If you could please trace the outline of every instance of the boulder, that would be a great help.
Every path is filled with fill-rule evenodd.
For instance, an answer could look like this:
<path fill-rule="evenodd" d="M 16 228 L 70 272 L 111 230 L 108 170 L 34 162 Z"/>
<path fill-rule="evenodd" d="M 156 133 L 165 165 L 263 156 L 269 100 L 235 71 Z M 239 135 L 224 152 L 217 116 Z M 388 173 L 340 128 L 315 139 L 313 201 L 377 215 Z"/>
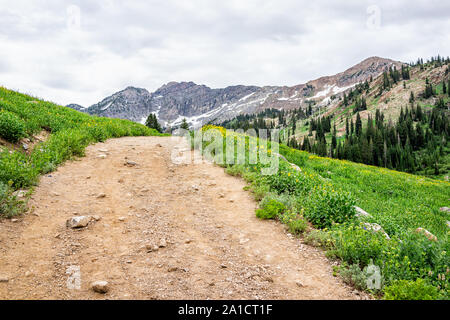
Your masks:
<path fill-rule="evenodd" d="M 27 192 L 28 191 L 22 190 L 18 190 L 14 192 L 13 195 L 14 196 L 20 199 L 25 197 L 25 196 Z"/>
<path fill-rule="evenodd" d="M 137 165 L 137 163 L 133 161 L 128 160 L 128 161 L 125 162 L 124 165 L 130 167 L 138 166 Z"/>
<path fill-rule="evenodd" d="M 423 228 L 420 227 L 415 230 L 417 234 L 418 233 L 425 235 L 430 241 L 436 241 L 438 240 L 437 237 L 427 230 Z"/>
<path fill-rule="evenodd" d="M 383 229 L 379 224 L 375 223 L 364 223 L 365 229 L 375 232 L 381 232 L 386 238 L 386 239 L 390 240 L 390 238 L 389 236 Z"/>
<path fill-rule="evenodd" d="M 91 217 L 85 216 L 76 216 L 71 218 L 66 221 L 66 226 L 69 228 L 79 228 L 86 227 L 89 223 L 91 221 Z"/>
<path fill-rule="evenodd" d="M 372 218 L 372 216 L 361 208 L 356 206 L 354 206 L 354 207 L 356 211 L 356 215 L 354 216 L 359 217 L 363 217 Z"/>
<path fill-rule="evenodd" d="M 109 285 L 107 281 L 96 281 L 91 284 L 92 291 L 103 294 L 107 293 L 109 290 Z"/>

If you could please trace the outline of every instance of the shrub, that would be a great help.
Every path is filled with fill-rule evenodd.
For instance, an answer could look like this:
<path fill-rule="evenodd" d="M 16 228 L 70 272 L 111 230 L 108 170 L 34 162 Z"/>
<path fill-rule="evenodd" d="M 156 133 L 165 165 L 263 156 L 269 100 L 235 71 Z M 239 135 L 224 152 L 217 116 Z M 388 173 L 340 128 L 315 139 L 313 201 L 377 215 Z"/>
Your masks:
<path fill-rule="evenodd" d="M 385 294 L 384 299 L 387 300 L 436 300 L 441 298 L 441 297 L 437 288 L 431 285 L 427 284 L 425 280 L 420 278 L 415 281 L 407 280 L 399 280 L 395 281 L 389 286 L 385 287 Z"/>
<path fill-rule="evenodd" d="M 331 248 L 333 245 L 333 241 L 329 233 L 325 231 L 312 229 L 305 238 L 305 243 L 314 246 L 318 247 Z"/>
<path fill-rule="evenodd" d="M 370 291 L 374 293 L 380 293 L 384 285 L 384 282 L 380 272 L 378 276 L 373 272 L 379 269 L 374 266 L 372 262 L 370 262 L 370 265 L 365 267 L 362 270 L 358 264 L 353 264 L 349 266 L 345 263 L 339 268 L 339 272 L 344 281 L 345 282 L 359 290 L 363 290 Z"/>
<path fill-rule="evenodd" d="M 329 227 L 334 223 L 343 223 L 352 219 L 356 214 L 354 207 L 355 201 L 352 196 L 348 193 L 340 191 L 337 191 L 328 187 L 319 188 L 315 189 L 312 195 L 308 199 L 305 211 L 305 217 L 318 228 L 325 228 Z"/>
<path fill-rule="evenodd" d="M 295 208 L 292 208 L 288 210 L 283 214 L 279 216 L 280 221 L 286 225 L 291 233 L 299 235 L 300 234 L 307 230 L 308 226 L 307 222 L 295 211 Z"/>
<path fill-rule="evenodd" d="M 301 218 L 297 218 L 299 219 L 295 219 L 287 223 L 288 228 L 291 233 L 296 234 L 301 234 L 307 230 L 308 226 L 307 222 L 303 219 Z"/>
<path fill-rule="evenodd" d="M 347 262 L 352 264 L 356 263 L 365 266 L 369 264 L 372 259 L 377 265 L 381 261 L 385 251 L 396 243 L 394 240 L 387 240 L 383 234 L 370 231 L 356 225 L 344 225 L 330 232 L 333 239 L 334 248 L 336 256 Z"/>
<path fill-rule="evenodd" d="M 24 201 L 18 201 L 14 195 L 10 186 L 12 183 L 9 185 L 0 182 L 0 216 L 11 217 L 16 215 L 22 212 L 24 208 Z"/>
<path fill-rule="evenodd" d="M 412 280 L 427 277 L 430 284 L 444 288 L 448 285 L 448 278 L 449 245 L 448 241 L 444 243 L 431 241 L 421 235 L 414 232 L 410 232 L 405 234 L 402 240 L 395 248 L 391 248 L 386 254 L 384 260 L 384 272 L 389 282 L 397 279 Z"/>
<path fill-rule="evenodd" d="M 339 269 L 339 273 L 343 279 L 345 283 L 346 283 L 354 287 L 359 290 L 366 290 L 367 288 L 367 276 L 360 268 L 358 264 L 353 264 L 347 267 L 343 266 Z"/>
<path fill-rule="evenodd" d="M 11 153 L 7 150 L 0 152 L 0 181 L 5 184 L 12 181 L 11 187 L 16 189 L 31 185 L 35 183 L 38 173 L 38 169 L 32 165 L 30 163 L 29 159 L 25 155 L 18 151 L 16 151 Z"/>
<path fill-rule="evenodd" d="M 261 204 L 261 208 L 256 210 L 256 216 L 261 219 L 273 219 L 284 212 L 286 208 L 285 205 L 278 201 L 273 199 L 268 199 L 270 200 L 262 201 Z"/>
<path fill-rule="evenodd" d="M 0 112 L 0 136 L 9 141 L 13 143 L 17 142 L 19 140 L 25 136 L 25 125 L 24 121 L 14 114 L 8 111 L 2 110 Z"/>
<path fill-rule="evenodd" d="M 269 175 L 265 177 L 265 181 L 270 187 L 274 191 L 280 194 L 286 193 L 296 195 L 301 195 L 309 192 L 314 184 L 313 178 L 305 173 L 294 170 L 285 162 L 281 160 L 279 172 L 277 174 Z"/>

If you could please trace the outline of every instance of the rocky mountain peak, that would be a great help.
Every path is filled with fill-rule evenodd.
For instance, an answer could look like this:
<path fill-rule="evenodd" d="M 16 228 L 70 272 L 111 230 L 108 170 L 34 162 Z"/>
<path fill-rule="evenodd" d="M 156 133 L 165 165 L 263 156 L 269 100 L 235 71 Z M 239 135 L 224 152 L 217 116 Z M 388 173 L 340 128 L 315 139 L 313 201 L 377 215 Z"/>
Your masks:
<path fill-rule="evenodd" d="M 249 114 L 261 111 L 268 108 L 289 109 L 304 107 L 313 99 L 318 107 L 329 107 L 333 102 L 332 96 L 340 95 L 357 84 L 379 75 L 391 66 L 401 67 L 402 63 L 388 59 L 373 56 L 368 58 L 348 69 L 335 75 L 322 77 L 293 87 L 281 86 L 267 86 L 263 87 L 236 85 L 218 89 L 213 89 L 207 86 L 197 84 L 191 81 L 187 82 L 180 82 L 172 81 L 165 84 L 151 94 L 145 89 L 130 86 L 106 98 L 101 102 L 81 111 L 104 116 L 128 119 L 143 123 L 150 113 L 155 113 L 163 126 L 177 126 L 185 117 L 194 127 L 212 121 L 222 121 L 236 116 L 240 114 Z"/>

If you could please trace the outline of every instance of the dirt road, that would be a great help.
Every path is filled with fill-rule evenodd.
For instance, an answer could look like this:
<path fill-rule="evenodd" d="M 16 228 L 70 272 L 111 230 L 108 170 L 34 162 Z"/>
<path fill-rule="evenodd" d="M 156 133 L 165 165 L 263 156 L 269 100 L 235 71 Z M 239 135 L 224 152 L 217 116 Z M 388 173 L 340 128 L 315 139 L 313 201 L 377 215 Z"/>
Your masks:
<path fill-rule="evenodd" d="M 332 275 L 332 268 L 322 252 L 287 234 L 278 222 L 257 220 L 254 213 L 257 204 L 249 193 L 243 190 L 245 183 L 238 178 L 228 176 L 222 168 L 209 164 L 176 165 L 171 160 L 171 153 L 177 141 L 160 137 L 131 137 L 111 140 L 87 148 L 86 157 L 66 163 L 55 172 L 43 177 L 30 202 L 31 212 L 15 222 L 3 220 L 0 224 L 0 299 L 360 299 L 365 296 L 354 291 Z M 99 216 L 84 229 L 71 229 L 66 227 L 66 220 L 77 215 Z M 110 289 L 105 295 L 91 291 L 90 283 L 99 280 L 108 280 Z"/>

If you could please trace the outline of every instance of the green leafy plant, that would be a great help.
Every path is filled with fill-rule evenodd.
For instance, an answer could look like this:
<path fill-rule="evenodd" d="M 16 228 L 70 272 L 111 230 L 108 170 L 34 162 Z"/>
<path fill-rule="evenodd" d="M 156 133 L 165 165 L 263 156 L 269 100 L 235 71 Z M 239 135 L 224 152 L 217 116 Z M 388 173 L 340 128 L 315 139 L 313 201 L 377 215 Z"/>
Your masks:
<path fill-rule="evenodd" d="M 358 264 L 353 264 L 347 267 L 342 265 L 339 269 L 339 273 L 345 282 L 359 290 L 366 290 L 367 288 L 367 275 L 360 268 Z"/>
<path fill-rule="evenodd" d="M 9 217 L 7 218 L 14 216 L 23 212 L 24 208 L 24 202 L 17 199 L 14 195 L 12 190 L 10 186 L 13 183 L 5 184 L 0 181 L 0 216 Z"/>
<path fill-rule="evenodd" d="M 285 224 L 288 228 L 289 232 L 293 234 L 299 235 L 306 231 L 308 227 L 308 225 L 306 221 L 294 210 L 296 209 L 292 209 L 288 210 L 283 214 L 279 216 L 280 221 Z"/>
<path fill-rule="evenodd" d="M 267 201 L 263 201 L 261 204 L 261 208 L 256 210 L 256 216 L 261 219 L 273 219 L 284 212 L 286 208 L 284 204 L 276 200 L 272 199 L 268 199 Z"/>
<path fill-rule="evenodd" d="M 25 122 L 13 113 L 8 111 L 2 110 L 0 112 L 0 136 L 9 141 L 14 143 L 16 142 L 25 136 Z"/>
<path fill-rule="evenodd" d="M 317 227 L 322 228 L 330 227 L 334 223 L 343 223 L 352 219 L 356 213 L 354 207 L 355 201 L 349 193 L 341 192 L 328 187 L 315 188 L 307 203 L 307 209 L 305 212 L 305 217 Z"/>
<path fill-rule="evenodd" d="M 384 299 L 387 300 L 436 300 L 441 298 L 439 291 L 437 288 L 431 285 L 427 284 L 425 280 L 420 278 L 414 281 L 408 280 L 398 280 L 394 281 L 391 285 L 385 288 L 385 294 Z"/>
<path fill-rule="evenodd" d="M 378 262 L 382 258 L 385 251 L 396 244 L 394 240 L 390 241 L 385 238 L 383 234 L 374 232 L 367 230 L 362 226 L 349 224 L 343 225 L 331 231 L 330 234 L 333 239 L 334 249 L 337 256 L 343 260 L 351 264 L 358 264 L 363 266 L 367 266 L 372 261 Z"/>
<path fill-rule="evenodd" d="M 331 249 L 333 246 L 333 240 L 330 234 L 331 233 L 325 232 L 327 231 L 313 229 L 306 235 L 305 239 L 305 243 L 317 247 L 322 247 L 327 249 Z"/>

